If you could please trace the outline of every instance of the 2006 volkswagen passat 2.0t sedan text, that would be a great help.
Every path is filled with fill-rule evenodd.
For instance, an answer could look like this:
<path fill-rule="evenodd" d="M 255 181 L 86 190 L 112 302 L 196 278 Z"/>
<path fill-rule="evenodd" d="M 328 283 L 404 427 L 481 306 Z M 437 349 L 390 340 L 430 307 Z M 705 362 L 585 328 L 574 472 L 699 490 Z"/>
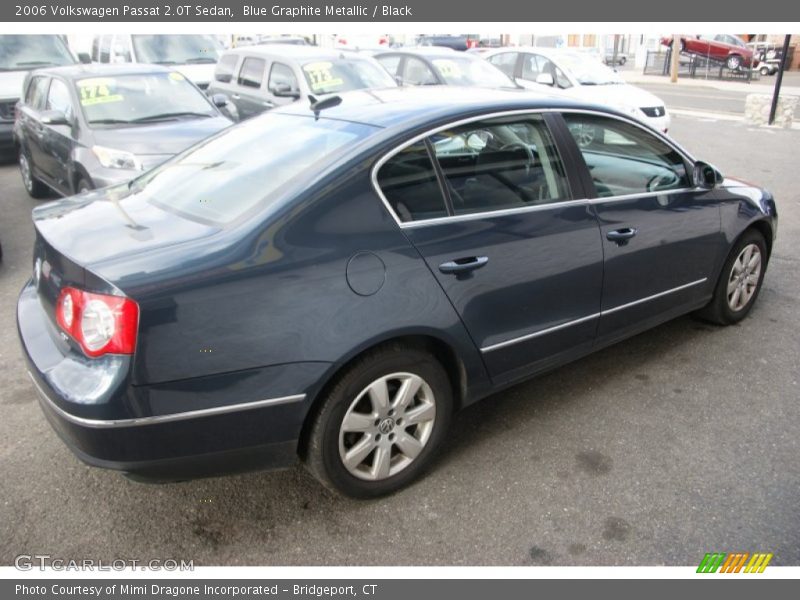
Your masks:
<path fill-rule="evenodd" d="M 752 309 L 765 274 L 778 220 L 770 193 L 721 174 L 646 125 L 608 109 L 504 91 L 442 87 L 353 92 L 278 109 L 216 135 L 128 183 L 43 205 L 32 212 L 36 231 L 32 278 L 18 298 L 18 325 L 31 376 L 48 419 L 67 445 L 86 463 L 121 470 L 141 479 L 169 480 L 236 470 L 289 465 L 299 456 L 321 482 L 346 494 L 363 497 L 385 494 L 406 485 L 430 465 L 455 411 L 505 387 L 693 310 L 722 325 L 739 321 Z"/>

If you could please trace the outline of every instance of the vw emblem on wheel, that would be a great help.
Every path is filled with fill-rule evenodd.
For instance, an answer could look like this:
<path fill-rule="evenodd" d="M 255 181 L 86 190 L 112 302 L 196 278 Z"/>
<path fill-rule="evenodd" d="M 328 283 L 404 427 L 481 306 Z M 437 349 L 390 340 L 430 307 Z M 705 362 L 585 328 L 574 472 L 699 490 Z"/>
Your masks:
<path fill-rule="evenodd" d="M 381 421 L 377 429 L 383 434 L 387 434 L 391 432 L 395 426 L 395 421 L 391 418 L 386 418 Z"/>

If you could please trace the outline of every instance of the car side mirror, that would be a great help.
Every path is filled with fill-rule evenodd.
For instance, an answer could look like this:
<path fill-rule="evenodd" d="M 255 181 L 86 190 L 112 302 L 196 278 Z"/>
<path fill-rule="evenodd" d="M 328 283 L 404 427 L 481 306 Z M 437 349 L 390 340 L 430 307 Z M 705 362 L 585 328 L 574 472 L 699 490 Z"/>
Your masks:
<path fill-rule="evenodd" d="M 292 98 L 296 100 L 300 98 L 300 93 L 296 90 L 292 90 L 289 84 L 283 83 L 278 83 L 273 86 L 270 90 L 273 95 L 277 97 L 285 97 Z"/>
<path fill-rule="evenodd" d="M 78 60 L 83 64 L 91 64 L 92 60 L 89 54 L 85 52 L 81 52 L 77 54 Z"/>
<path fill-rule="evenodd" d="M 43 124 L 51 126 L 64 125 L 71 125 L 64 113 L 58 110 L 49 110 L 41 113 L 40 115 L 40 119 Z"/>
<path fill-rule="evenodd" d="M 723 179 L 723 175 L 713 166 L 703 161 L 699 161 L 695 163 L 693 171 L 693 178 L 695 186 L 704 189 L 711 189 L 722 183 Z"/>
<path fill-rule="evenodd" d="M 222 83 L 229 83 L 231 82 L 233 78 L 232 74 L 228 73 L 215 73 L 214 77 L 216 81 L 218 81 Z"/>
<path fill-rule="evenodd" d="M 553 76 L 549 73 L 540 73 L 536 78 L 535 82 L 542 85 L 553 86 L 555 83 Z"/>
<path fill-rule="evenodd" d="M 398 86 L 403 86 L 404 84 L 403 79 L 400 75 L 396 75 L 395 74 L 394 79 Z"/>
<path fill-rule="evenodd" d="M 222 108 L 228 105 L 229 101 L 227 97 L 224 94 L 218 93 L 213 95 L 211 98 L 213 104 L 218 108 Z"/>

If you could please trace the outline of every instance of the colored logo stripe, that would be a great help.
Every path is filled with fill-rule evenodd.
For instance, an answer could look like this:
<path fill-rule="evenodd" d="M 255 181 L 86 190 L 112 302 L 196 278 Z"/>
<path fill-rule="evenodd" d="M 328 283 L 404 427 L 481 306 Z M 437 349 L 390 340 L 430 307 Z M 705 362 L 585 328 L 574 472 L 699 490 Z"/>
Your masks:
<path fill-rule="evenodd" d="M 706 553 L 703 559 L 697 569 L 696 573 L 715 573 L 718 571 L 721 573 L 763 573 L 773 556 L 773 553 L 756 553 L 752 554 L 746 553 Z"/>

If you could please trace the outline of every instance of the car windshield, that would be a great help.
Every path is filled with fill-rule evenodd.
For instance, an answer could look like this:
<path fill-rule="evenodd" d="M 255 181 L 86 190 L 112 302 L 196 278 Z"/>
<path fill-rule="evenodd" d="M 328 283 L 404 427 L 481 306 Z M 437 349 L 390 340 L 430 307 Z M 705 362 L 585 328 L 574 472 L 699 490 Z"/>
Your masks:
<path fill-rule="evenodd" d="M 567 71 L 582 85 L 608 85 L 623 84 L 624 80 L 612 69 L 603 64 L 598 60 L 594 58 L 575 54 L 564 54 L 556 57 L 557 64 L 563 69 Z"/>
<path fill-rule="evenodd" d="M 358 89 L 396 87 L 396 81 L 381 67 L 368 60 L 340 58 L 335 60 L 315 61 L 302 65 L 302 70 L 312 93 L 320 94 L 335 93 Z"/>
<path fill-rule="evenodd" d="M 56 35 L 0 35 L 0 71 L 27 70 L 48 66 L 57 66 L 73 64 L 76 62 L 62 39 Z"/>
<path fill-rule="evenodd" d="M 431 59 L 431 62 L 448 85 L 497 88 L 508 87 L 515 87 L 514 83 L 501 71 L 484 60 L 470 57 L 456 55 L 452 57 Z"/>
<path fill-rule="evenodd" d="M 155 205 L 188 218 L 218 225 L 229 223 L 275 202 L 294 184 L 302 190 L 310 178 L 340 157 L 343 149 L 365 139 L 378 129 L 364 124 L 275 113 L 269 113 L 243 124 L 229 128 L 131 182 L 130 187 Z"/>
<path fill-rule="evenodd" d="M 132 40 L 138 62 L 142 63 L 165 64 L 213 64 L 217 62 L 221 50 L 216 40 L 211 35 L 133 35 Z"/>
<path fill-rule="evenodd" d="M 112 126 L 122 124 L 132 124 L 182 118 L 199 118 L 215 116 L 215 111 L 205 96 L 186 80 L 182 74 L 172 71 L 166 72 L 94 77 L 79 80 L 75 83 L 82 110 L 87 122 L 94 126 Z"/>

